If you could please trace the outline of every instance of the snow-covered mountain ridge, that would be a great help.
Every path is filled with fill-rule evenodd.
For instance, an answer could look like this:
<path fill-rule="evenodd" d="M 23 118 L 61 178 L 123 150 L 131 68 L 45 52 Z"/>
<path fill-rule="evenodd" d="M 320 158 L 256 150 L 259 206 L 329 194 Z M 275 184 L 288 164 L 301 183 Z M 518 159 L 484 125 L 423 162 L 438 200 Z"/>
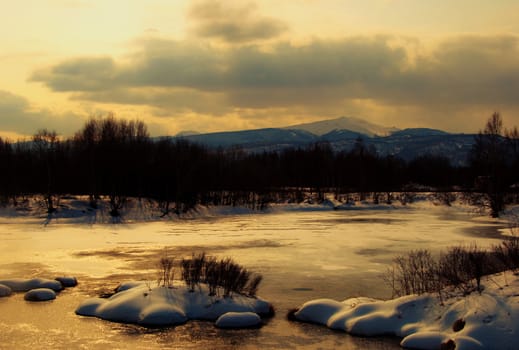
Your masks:
<path fill-rule="evenodd" d="M 322 136 L 333 131 L 346 130 L 372 137 L 379 136 L 388 136 L 395 132 L 399 131 L 399 129 L 394 127 L 387 127 L 375 124 L 359 118 L 351 117 L 341 117 L 339 118 L 309 123 L 298 124 L 283 128 L 288 129 L 304 130 L 318 136 Z"/>
<path fill-rule="evenodd" d="M 201 134 L 177 136 L 177 137 L 205 145 L 212 148 L 237 146 L 248 152 L 277 151 L 292 147 L 303 147 L 314 142 L 328 142 L 335 151 L 350 150 L 360 137 L 367 146 L 373 146 L 381 156 L 394 155 L 409 160 L 422 155 L 438 155 L 447 156 L 455 166 L 465 164 L 467 155 L 474 141 L 474 134 L 453 134 L 440 130 L 424 128 L 399 129 L 395 127 L 387 127 L 374 124 L 358 118 L 341 117 L 336 119 L 300 124 L 282 128 L 268 128 L 251 130 L 220 132 Z"/>

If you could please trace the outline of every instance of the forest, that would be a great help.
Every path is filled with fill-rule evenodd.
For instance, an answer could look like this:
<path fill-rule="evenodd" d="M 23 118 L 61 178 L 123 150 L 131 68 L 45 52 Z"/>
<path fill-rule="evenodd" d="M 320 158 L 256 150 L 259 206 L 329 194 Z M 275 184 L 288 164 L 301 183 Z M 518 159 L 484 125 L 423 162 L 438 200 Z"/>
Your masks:
<path fill-rule="evenodd" d="M 395 156 L 379 156 L 375 149 L 366 146 L 360 137 L 351 150 L 335 152 L 328 143 L 314 143 L 304 147 L 258 153 L 247 153 L 237 147 L 226 149 L 213 149 L 178 138 L 151 138 L 144 122 L 117 119 L 112 115 L 101 118 L 91 118 L 73 137 L 62 139 L 55 131 L 38 130 L 31 140 L 13 142 L 0 138 L 0 199 L 3 204 L 16 204 L 28 196 L 41 196 L 49 213 L 56 211 L 56 202 L 61 195 L 89 195 L 91 207 L 95 209 L 100 198 L 108 198 L 112 216 L 119 216 L 128 197 L 155 199 L 164 214 L 186 212 L 198 205 L 243 205 L 256 209 L 261 209 L 276 201 L 302 201 L 305 193 L 313 193 L 323 200 L 325 193 L 334 193 L 337 198 L 343 198 L 351 193 L 360 193 L 363 198 L 369 196 L 375 202 L 392 200 L 392 193 L 409 193 L 426 190 L 440 193 L 461 192 L 470 195 L 475 204 L 487 206 L 492 216 L 498 216 L 507 203 L 517 202 L 517 188 L 519 173 L 519 133 L 516 128 L 507 131 L 499 114 L 494 113 L 476 137 L 466 167 L 453 167 L 447 158 L 440 155 L 425 154 L 407 162 Z"/>

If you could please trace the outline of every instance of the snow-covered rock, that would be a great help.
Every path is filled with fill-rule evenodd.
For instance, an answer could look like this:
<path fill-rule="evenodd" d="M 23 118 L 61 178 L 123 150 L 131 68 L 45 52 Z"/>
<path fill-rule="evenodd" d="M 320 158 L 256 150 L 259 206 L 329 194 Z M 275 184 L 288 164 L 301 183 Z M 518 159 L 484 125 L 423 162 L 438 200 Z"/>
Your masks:
<path fill-rule="evenodd" d="M 124 286 L 128 288 L 116 293 L 108 299 L 98 298 L 89 299 L 82 303 L 76 310 L 76 314 L 86 316 L 93 316 L 114 322 L 129 323 L 151 326 L 171 326 L 181 324 L 189 320 L 216 320 L 222 315 L 229 312 L 252 312 L 258 314 L 269 314 L 271 304 L 259 298 L 252 298 L 240 295 L 224 298 L 208 296 L 208 290 L 203 286 L 201 291 L 190 292 L 184 285 L 175 288 L 159 287 L 152 288 L 142 283 L 135 283 L 132 288 L 129 283 Z"/>
<path fill-rule="evenodd" d="M 475 293 L 465 297 L 458 295 L 446 299 L 442 305 L 436 295 L 428 294 L 419 296 L 415 295 L 401 297 L 393 300 L 383 301 L 364 298 L 354 298 L 340 302 L 328 299 L 319 299 L 310 301 L 302 305 L 293 315 L 296 320 L 321 324 L 333 329 L 342 330 L 351 334 L 365 336 L 392 335 L 402 338 L 401 345 L 406 348 L 427 350 L 453 347 L 457 350 L 482 349 L 517 349 L 519 342 L 519 279 L 516 275 L 513 281 L 506 285 L 503 276 L 495 275 L 485 283 L 485 289 L 481 294 Z"/>
<path fill-rule="evenodd" d="M 62 284 L 59 281 L 39 278 L 29 279 L 16 278 L 12 279 L 0 280 L 0 284 L 7 286 L 14 292 L 25 292 L 33 289 L 42 288 L 52 289 L 54 291 L 61 291 L 63 288 Z"/>
<path fill-rule="evenodd" d="M 12 289 L 9 287 L 3 284 L 0 284 L 0 297 L 6 297 L 11 295 L 12 293 Z"/>
<path fill-rule="evenodd" d="M 64 288 L 77 286 L 78 283 L 76 278 L 74 277 L 68 277 L 62 276 L 64 277 L 59 277 L 55 278 L 55 280 L 61 283 Z"/>
<path fill-rule="evenodd" d="M 56 298 L 56 294 L 54 290 L 47 288 L 37 288 L 29 291 L 24 295 L 24 299 L 28 301 L 45 301 L 52 300 Z"/>
<path fill-rule="evenodd" d="M 330 299 L 318 299 L 316 300 L 310 301 L 304 304 L 295 314 L 296 319 L 301 321 L 308 322 L 316 323 L 326 325 L 329 319 L 338 312 L 344 308 L 344 304 L 338 301 Z"/>
<path fill-rule="evenodd" d="M 145 282 L 139 281 L 129 281 L 121 283 L 116 287 L 115 292 L 120 292 L 133 288 L 137 286 L 145 285 Z"/>
<path fill-rule="evenodd" d="M 215 325 L 220 328 L 244 328 L 257 327 L 261 325 L 262 321 L 259 315 L 255 313 L 251 312 L 227 312 L 219 317 L 216 321 Z"/>
<path fill-rule="evenodd" d="M 147 307 L 143 309 L 139 316 L 139 324 L 147 326 L 153 326 L 174 325 L 181 324 L 187 321 L 187 317 L 184 312 L 178 306 L 165 303 L 153 303 Z"/>

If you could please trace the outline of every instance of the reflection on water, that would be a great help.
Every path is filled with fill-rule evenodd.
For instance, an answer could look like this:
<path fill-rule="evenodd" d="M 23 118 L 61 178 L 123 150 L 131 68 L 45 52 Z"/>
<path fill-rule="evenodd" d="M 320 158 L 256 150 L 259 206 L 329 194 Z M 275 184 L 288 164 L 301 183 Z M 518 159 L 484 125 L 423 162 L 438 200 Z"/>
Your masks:
<path fill-rule="evenodd" d="M 47 348 L 59 349 L 63 348 L 104 349 L 108 348 L 157 349 L 161 348 L 186 349 L 328 349 L 332 348 L 355 349 L 398 349 L 398 338 L 356 338 L 315 325 L 288 322 L 284 316 L 289 310 L 309 300 L 323 297 L 341 300 L 356 296 L 384 298 L 391 296 L 380 277 L 393 257 L 410 249 L 425 248 L 436 251 L 450 245 L 477 240 L 479 246 L 494 244 L 503 226 L 494 222 L 472 220 L 471 216 L 459 211 L 451 214 L 440 208 L 429 210 L 362 212 L 340 211 L 298 212 L 234 216 L 207 220 L 203 219 L 115 226 L 111 225 L 77 226 L 61 224 L 43 227 L 32 224 L 0 226 L 0 239 L 3 243 L 0 253 L 0 277 L 50 277 L 60 275 L 76 275 L 80 281 L 80 286 L 63 292 L 53 302 L 37 303 L 24 302 L 22 293 L 0 300 L 0 329 L 1 347 L 22 349 Z M 210 322 L 192 322 L 169 329 L 148 329 L 137 326 L 111 323 L 97 319 L 76 316 L 73 312 L 79 303 L 88 297 L 111 291 L 119 282 L 131 279 L 156 281 L 156 261 L 165 254 L 179 259 L 199 250 L 220 257 L 230 256 L 251 270 L 265 275 L 259 294 L 274 304 L 277 313 L 262 329 L 240 330 L 219 330 Z"/>

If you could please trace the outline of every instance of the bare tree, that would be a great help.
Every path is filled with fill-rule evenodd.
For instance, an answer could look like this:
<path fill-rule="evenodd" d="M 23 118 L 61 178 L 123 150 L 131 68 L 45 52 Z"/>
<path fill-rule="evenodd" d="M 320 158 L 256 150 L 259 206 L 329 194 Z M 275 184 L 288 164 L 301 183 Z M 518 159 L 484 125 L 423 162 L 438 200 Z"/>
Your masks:
<path fill-rule="evenodd" d="M 475 138 L 475 142 L 470 153 L 470 160 L 472 167 L 478 171 L 478 175 L 476 183 L 476 190 L 485 193 L 487 201 L 492 217 L 498 217 L 500 213 L 504 208 L 504 189 L 503 176 L 507 152 L 505 140 L 503 136 L 503 122 L 499 113 L 495 112 L 488 120 L 484 129 Z"/>
<path fill-rule="evenodd" d="M 59 142 L 58 136 L 56 132 L 45 129 L 40 129 L 33 137 L 33 141 L 39 158 L 45 168 L 46 186 L 46 191 L 44 195 L 44 201 L 48 213 L 53 213 L 56 209 L 53 202 L 54 190 L 56 153 Z"/>

